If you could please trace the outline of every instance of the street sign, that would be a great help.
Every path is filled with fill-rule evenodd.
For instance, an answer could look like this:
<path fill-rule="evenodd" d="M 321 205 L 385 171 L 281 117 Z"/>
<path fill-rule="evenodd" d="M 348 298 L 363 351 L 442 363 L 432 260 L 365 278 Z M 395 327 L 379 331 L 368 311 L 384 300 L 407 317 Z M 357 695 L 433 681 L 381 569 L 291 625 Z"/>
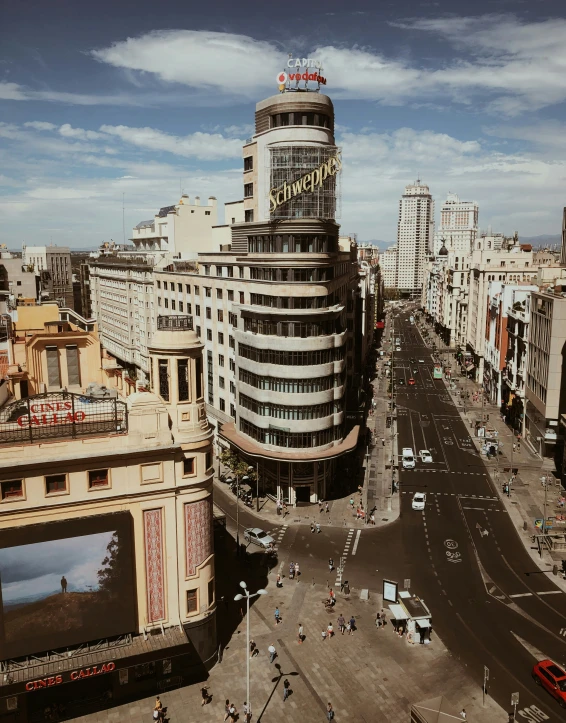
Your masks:
<path fill-rule="evenodd" d="M 519 692 L 514 692 L 516 693 L 512 693 L 511 700 L 511 705 L 515 706 L 519 704 Z"/>
<path fill-rule="evenodd" d="M 489 668 L 486 666 L 484 666 L 484 679 L 485 681 L 489 681 Z"/>
<path fill-rule="evenodd" d="M 404 579 L 404 588 L 405 590 L 409 590 L 411 581 L 409 578 L 405 578 L 407 579 Z"/>

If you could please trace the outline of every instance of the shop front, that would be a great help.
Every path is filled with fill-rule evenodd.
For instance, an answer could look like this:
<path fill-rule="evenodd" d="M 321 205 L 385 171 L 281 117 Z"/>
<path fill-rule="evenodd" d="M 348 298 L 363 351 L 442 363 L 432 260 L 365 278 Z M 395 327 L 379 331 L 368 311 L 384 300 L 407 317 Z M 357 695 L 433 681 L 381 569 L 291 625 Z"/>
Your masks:
<path fill-rule="evenodd" d="M 67 720 L 133 700 L 206 679 L 207 672 L 195 648 L 181 629 L 174 627 L 152 634 L 136 637 L 128 644 L 72 657 L 51 655 L 48 662 L 24 667 L 8 666 L 0 684 L 0 722 L 15 723 Z"/>

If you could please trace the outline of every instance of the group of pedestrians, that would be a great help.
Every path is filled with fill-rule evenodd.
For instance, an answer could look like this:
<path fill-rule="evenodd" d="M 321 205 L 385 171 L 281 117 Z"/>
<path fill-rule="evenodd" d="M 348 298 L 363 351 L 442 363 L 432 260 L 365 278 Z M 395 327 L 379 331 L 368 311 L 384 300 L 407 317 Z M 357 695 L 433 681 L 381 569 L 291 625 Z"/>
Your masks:
<path fill-rule="evenodd" d="M 239 714 L 235 704 L 228 699 L 226 699 L 225 704 L 225 713 L 224 722 L 229 721 L 235 721 L 239 719 Z M 252 715 L 251 712 L 251 708 L 245 700 L 242 707 L 242 715 L 244 723 L 250 723 Z"/>

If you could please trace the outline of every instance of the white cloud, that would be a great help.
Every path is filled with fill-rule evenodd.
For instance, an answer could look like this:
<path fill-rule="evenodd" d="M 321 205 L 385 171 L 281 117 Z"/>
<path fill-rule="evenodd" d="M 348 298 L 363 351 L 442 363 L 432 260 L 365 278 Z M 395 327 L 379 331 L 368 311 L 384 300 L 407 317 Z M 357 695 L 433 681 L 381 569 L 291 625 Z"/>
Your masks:
<path fill-rule="evenodd" d="M 66 138 L 76 138 L 82 140 L 93 140 L 105 138 L 103 134 L 93 131 L 78 128 L 74 128 L 69 124 L 67 123 L 60 126 L 58 130 L 60 135 Z"/>
<path fill-rule="evenodd" d="M 186 157 L 193 157 L 205 160 L 215 160 L 231 158 L 237 158 L 241 156 L 242 140 L 236 139 L 228 139 L 219 134 L 213 134 L 198 132 L 185 136 L 176 136 L 149 127 L 137 128 L 122 125 L 118 126 L 104 125 L 100 127 L 101 132 L 118 137 L 123 141 L 143 148 L 150 151 L 164 151 Z"/>
<path fill-rule="evenodd" d="M 55 102 L 67 104 L 88 106 L 97 105 L 128 106 L 141 106 L 149 104 L 149 98 L 138 97 L 127 94 L 105 95 L 85 94 L 47 90 L 37 91 L 13 82 L 0 82 L 0 100 L 33 101 Z"/>
<path fill-rule="evenodd" d="M 25 122 L 24 125 L 26 127 L 35 129 L 39 131 L 52 131 L 58 128 L 54 123 L 39 121 L 31 121 L 29 122 Z"/>

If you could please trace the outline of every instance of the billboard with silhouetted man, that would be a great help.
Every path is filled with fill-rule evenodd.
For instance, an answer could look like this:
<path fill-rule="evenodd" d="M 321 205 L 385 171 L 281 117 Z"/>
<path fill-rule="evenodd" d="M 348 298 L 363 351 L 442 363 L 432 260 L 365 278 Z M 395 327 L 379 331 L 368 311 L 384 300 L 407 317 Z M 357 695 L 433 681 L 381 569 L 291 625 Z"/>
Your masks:
<path fill-rule="evenodd" d="M 0 660 L 44 652 L 135 631 L 136 621 L 134 566 L 131 517 L 129 513 L 117 513 L 0 530 Z"/>

